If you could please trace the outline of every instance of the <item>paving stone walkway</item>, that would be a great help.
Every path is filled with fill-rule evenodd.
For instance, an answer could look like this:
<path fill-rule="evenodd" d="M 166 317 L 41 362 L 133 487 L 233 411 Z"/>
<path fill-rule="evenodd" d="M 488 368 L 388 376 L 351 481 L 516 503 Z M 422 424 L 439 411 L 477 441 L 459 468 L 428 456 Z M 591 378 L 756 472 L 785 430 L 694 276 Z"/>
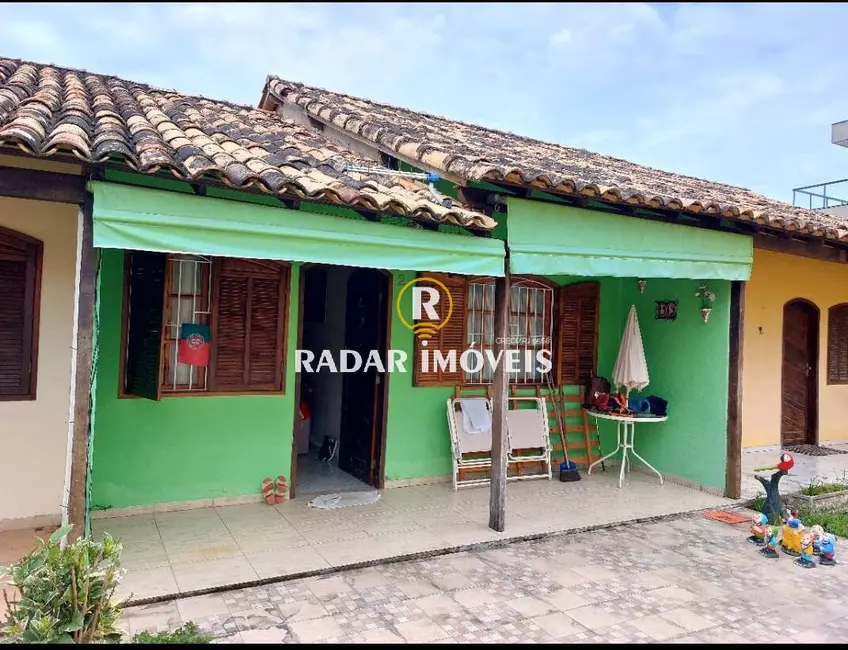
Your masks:
<path fill-rule="evenodd" d="M 729 525 L 694 516 L 653 523 L 626 526 L 392 564 L 126 609 L 122 621 L 128 632 L 172 629 L 191 619 L 222 643 L 282 642 L 287 643 L 468 643 L 640 643 L 663 642 L 710 643 L 804 643 L 843 642 L 848 636 L 848 565 L 800 569 L 789 556 L 766 561 L 746 539 L 748 525 Z"/>

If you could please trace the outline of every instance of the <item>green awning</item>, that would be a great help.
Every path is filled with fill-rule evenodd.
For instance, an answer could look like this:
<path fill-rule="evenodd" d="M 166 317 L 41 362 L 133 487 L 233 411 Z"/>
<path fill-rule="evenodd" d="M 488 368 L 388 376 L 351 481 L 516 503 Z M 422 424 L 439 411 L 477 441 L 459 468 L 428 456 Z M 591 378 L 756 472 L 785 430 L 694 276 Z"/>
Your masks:
<path fill-rule="evenodd" d="M 494 239 L 445 233 L 242 202 L 94 181 L 88 184 L 93 195 L 94 241 L 95 247 L 302 262 L 326 263 L 358 267 L 436 271 L 469 275 L 504 276 L 504 242 Z"/>
<path fill-rule="evenodd" d="M 749 280 L 753 261 L 753 241 L 749 236 L 703 229 L 535 201 L 509 198 L 507 225 L 511 272 L 515 274 L 564 275 L 591 277 L 632 277 L 649 278 Z"/>

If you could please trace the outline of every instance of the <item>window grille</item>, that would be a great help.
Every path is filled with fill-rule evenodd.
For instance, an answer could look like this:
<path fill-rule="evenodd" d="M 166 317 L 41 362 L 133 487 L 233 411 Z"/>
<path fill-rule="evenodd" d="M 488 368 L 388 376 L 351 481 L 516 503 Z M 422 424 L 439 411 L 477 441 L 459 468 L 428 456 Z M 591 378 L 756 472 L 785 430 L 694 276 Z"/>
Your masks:
<path fill-rule="evenodd" d="M 211 259 L 199 256 L 169 256 L 166 307 L 165 366 L 163 391 L 203 391 L 207 389 L 208 368 L 188 365 L 177 361 L 178 348 L 181 326 L 185 324 L 209 324 L 211 292 Z"/>
<path fill-rule="evenodd" d="M 509 374 L 509 382 L 516 384 L 538 384 L 544 380 L 535 355 L 542 350 L 547 350 L 552 362 L 552 325 L 553 290 L 541 283 L 531 280 L 521 280 L 514 283 L 511 288 L 509 324 L 509 339 L 505 348 L 519 351 L 518 370 Z M 491 282 L 473 282 L 469 284 L 467 304 L 467 348 L 484 351 L 495 350 L 494 311 L 495 283 Z M 471 384 L 489 384 L 493 378 L 493 368 L 487 361 L 480 370 L 465 373 L 465 382 Z M 501 363 L 506 363 L 506 359 L 502 358 Z"/>

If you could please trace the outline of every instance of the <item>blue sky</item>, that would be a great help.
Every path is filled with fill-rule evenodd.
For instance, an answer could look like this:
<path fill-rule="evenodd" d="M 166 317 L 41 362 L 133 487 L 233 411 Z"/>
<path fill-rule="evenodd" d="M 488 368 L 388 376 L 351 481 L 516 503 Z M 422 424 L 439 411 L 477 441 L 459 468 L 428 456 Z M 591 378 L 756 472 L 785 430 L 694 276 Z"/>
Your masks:
<path fill-rule="evenodd" d="M 255 105 L 268 74 L 604 153 L 658 168 L 747 187 L 789 201 L 792 187 L 848 177 L 848 150 L 830 144 L 830 123 L 848 119 L 848 42 L 844 37 L 848 5 L 838 4 L 490 4 L 168 4 L 49 5 L 0 3 L 5 25 L 0 55 L 83 68 L 194 94 Z"/>

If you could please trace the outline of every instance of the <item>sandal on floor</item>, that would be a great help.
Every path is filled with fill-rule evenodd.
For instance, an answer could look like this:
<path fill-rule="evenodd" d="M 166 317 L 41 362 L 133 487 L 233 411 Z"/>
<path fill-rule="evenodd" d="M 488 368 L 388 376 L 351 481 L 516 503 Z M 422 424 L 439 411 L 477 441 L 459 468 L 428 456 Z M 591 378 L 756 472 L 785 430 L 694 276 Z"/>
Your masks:
<path fill-rule="evenodd" d="M 275 504 L 274 483 L 271 478 L 264 478 L 261 483 L 261 493 L 267 504 L 271 505 Z"/>
<path fill-rule="evenodd" d="M 288 492 L 286 478 L 281 475 L 276 478 L 276 503 L 279 504 L 284 503 L 287 497 Z"/>

